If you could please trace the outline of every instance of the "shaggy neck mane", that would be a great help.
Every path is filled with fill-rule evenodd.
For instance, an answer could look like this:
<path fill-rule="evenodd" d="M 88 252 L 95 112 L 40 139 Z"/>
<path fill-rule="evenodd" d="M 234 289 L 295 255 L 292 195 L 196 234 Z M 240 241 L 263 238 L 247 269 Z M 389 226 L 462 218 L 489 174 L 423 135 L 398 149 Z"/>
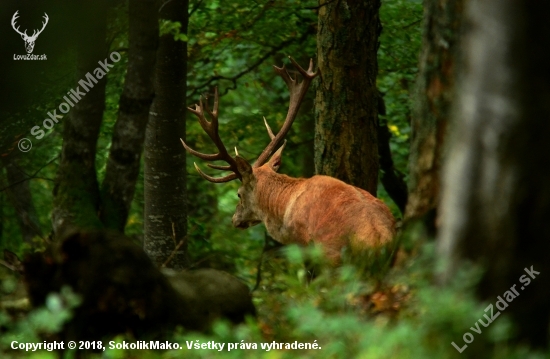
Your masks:
<path fill-rule="evenodd" d="M 283 217 L 288 203 L 295 188 L 305 179 L 301 178 L 292 178 L 283 174 L 279 174 L 269 169 L 259 168 L 254 171 L 257 180 L 256 187 L 256 194 L 259 207 L 265 214 L 279 218 Z"/>

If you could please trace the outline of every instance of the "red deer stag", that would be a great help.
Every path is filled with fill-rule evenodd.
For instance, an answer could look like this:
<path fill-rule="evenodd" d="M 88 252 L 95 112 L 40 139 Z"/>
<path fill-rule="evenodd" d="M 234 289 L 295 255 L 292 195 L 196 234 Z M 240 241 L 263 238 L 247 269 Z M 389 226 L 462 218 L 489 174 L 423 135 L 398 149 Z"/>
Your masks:
<path fill-rule="evenodd" d="M 277 173 L 280 166 L 284 144 L 271 156 L 290 128 L 297 114 L 299 107 L 310 84 L 317 74 L 313 70 L 313 64 L 311 60 L 307 72 L 290 57 L 291 61 L 303 78 L 302 83 L 292 78 L 284 67 L 280 68 L 274 66 L 275 71 L 284 79 L 290 91 L 290 103 L 285 122 L 276 136 L 263 118 L 271 141 L 252 166 L 236 152 L 236 156 L 232 157 L 227 151 L 218 134 L 218 93 L 216 88 L 213 111 L 209 109 L 208 102 L 201 99 L 197 106 L 187 109 L 197 116 L 201 126 L 215 144 L 219 152 L 215 154 L 203 154 L 192 149 L 182 140 L 182 144 L 190 154 L 207 161 L 222 160 L 228 163 L 226 166 L 207 164 L 211 168 L 233 172 L 223 177 L 215 178 L 205 174 L 195 163 L 195 168 L 204 179 L 216 183 L 227 182 L 239 178 L 242 184 L 238 191 L 239 202 L 232 220 L 235 227 L 243 229 L 263 222 L 269 234 L 280 243 L 306 245 L 311 242 L 320 244 L 331 263 L 337 265 L 341 260 L 341 252 L 344 247 L 349 246 L 352 254 L 368 249 L 377 248 L 392 241 L 395 233 L 395 220 L 386 205 L 366 191 L 331 177 L 318 175 L 308 179 L 291 177 Z M 206 119 L 205 114 L 209 115 L 211 122 Z"/>

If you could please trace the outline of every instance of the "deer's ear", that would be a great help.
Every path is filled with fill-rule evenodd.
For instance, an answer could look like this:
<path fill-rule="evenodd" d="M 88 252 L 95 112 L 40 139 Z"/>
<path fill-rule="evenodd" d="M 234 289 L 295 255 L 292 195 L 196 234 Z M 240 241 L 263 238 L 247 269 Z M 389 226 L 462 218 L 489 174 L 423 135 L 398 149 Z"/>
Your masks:
<path fill-rule="evenodd" d="M 253 171 L 251 165 L 242 157 L 238 155 L 235 158 L 237 164 L 237 168 L 242 177 L 243 184 L 244 182 L 249 180 L 252 175 Z"/>
<path fill-rule="evenodd" d="M 282 153 L 286 144 L 286 139 L 283 144 L 272 156 L 268 162 L 268 164 L 271 168 L 272 170 L 276 172 L 279 170 L 282 160 Z"/>

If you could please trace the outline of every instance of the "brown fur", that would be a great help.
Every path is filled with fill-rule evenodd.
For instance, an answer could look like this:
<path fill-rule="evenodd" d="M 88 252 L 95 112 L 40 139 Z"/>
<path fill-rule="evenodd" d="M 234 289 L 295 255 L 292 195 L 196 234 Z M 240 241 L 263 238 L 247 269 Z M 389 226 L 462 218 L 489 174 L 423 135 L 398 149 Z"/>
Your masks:
<path fill-rule="evenodd" d="M 265 225 L 271 236 L 281 243 L 306 245 L 312 241 L 322 245 L 329 260 L 336 264 L 340 262 L 341 249 L 349 245 L 352 252 L 378 247 L 391 242 L 395 234 L 395 221 L 387 206 L 368 192 L 331 177 L 318 175 L 308 179 L 296 179 L 275 172 L 267 165 L 252 170 L 256 181 L 253 194 L 257 206 L 254 210 Z"/>

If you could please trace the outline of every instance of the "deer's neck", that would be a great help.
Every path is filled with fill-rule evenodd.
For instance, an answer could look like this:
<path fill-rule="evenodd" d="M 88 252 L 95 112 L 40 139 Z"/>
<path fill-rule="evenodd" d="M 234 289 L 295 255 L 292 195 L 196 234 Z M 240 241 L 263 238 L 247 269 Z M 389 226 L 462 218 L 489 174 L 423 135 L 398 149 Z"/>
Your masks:
<path fill-rule="evenodd" d="M 300 191 L 300 186 L 304 179 L 300 179 L 294 178 L 271 171 L 259 171 L 255 173 L 257 181 L 255 192 L 258 208 L 263 221 L 270 235 L 279 240 L 277 233 L 282 230 L 283 223 L 286 210 L 289 204 L 293 202 L 295 198 Z"/>

